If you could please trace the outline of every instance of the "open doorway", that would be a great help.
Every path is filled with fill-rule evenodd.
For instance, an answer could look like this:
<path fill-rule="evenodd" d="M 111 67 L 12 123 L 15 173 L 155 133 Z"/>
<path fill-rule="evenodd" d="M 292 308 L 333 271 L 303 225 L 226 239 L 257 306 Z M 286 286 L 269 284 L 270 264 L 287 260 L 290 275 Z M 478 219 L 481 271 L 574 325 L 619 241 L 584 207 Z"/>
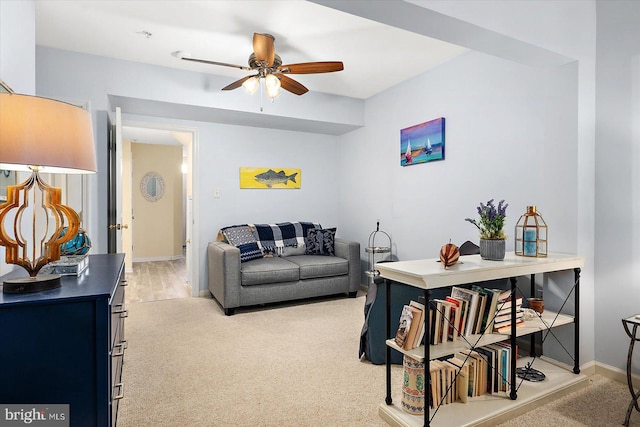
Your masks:
<path fill-rule="evenodd" d="M 130 226 L 122 232 L 123 247 L 130 252 L 129 261 L 125 267 L 130 287 L 127 294 L 127 301 L 149 301 L 188 297 L 196 295 L 191 277 L 192 265 L 190 231 L 186 225 L 192 223 L 190 204 L 192 199 L 192 156 L 194 132 L 182 129 L 166 128 L 157 124 L 135 124 L 123 122 L 122 131 L 122 198 L 123 218 Z"/>

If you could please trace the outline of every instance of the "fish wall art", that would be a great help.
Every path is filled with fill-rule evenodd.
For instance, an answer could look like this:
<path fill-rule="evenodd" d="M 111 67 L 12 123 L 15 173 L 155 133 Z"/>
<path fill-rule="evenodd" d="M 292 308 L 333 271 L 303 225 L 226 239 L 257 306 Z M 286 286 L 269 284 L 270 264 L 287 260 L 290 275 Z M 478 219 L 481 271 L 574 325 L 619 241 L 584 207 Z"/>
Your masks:
<path fill-rule="evenodd" d="M 445 159 L 445 117 L 436 119 L 419 124 L 401 130 L 400 153 L 400 162 L 401 166 L 408 166 L 416 164 Z"/>
<path fill-rule="evenodd" d="M 301 169 L 297 168 L 280 168 L 258 167 L 240 167 L 240 189 L 270 189 L 274 188 L 293 189 L 301 189 Z"/>

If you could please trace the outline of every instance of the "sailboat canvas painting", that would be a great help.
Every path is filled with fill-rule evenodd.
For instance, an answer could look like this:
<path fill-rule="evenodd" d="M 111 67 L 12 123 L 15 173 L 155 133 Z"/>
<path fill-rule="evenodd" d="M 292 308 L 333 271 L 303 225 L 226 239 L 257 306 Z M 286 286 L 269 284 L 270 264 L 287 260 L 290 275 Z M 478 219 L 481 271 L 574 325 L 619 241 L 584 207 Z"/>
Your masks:
<path fill-rule="evenodd" d="M 438 160 L 444 160 L 445 156 L 445 117 L 436 119 L 419 124 L 401 130 L 400 153 L 400 162 L 401 166 L 406 166 Z"/>

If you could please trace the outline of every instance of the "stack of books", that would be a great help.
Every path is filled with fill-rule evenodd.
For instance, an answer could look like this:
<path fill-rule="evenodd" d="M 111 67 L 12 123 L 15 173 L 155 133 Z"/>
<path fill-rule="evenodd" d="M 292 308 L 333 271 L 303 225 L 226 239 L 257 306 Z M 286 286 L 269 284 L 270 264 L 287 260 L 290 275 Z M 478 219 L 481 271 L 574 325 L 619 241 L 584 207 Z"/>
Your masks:
<path fill-rule="evenodd" d="M 494 320 L 494 333 L 511 334 L 511 324 L 512 300 L 510 295 L 499 301 Z M 522 308 L 522 296 L 515 298 L 516 318 L 516 327 L 524 326 L 524 320 L 523 316 L 524 312 Z"/>
<path fill-rule="evenodd" d="M 511 346 L 505 341 L 478 348 L 474 350 L 466 350 L 458 352 L 453 356 L 445 360 L 434 360 L 430 361 L 429 382 L 431 397 L 430 404 L 431 408 L 455 402 L 467 403 L 468 399 L 484 395 L 510 391 L 509 376 L 511 369 Z"/>
<path fill-rule="evenodd" d="M 425 332 L 424 328 L 425 314 L 425 308 L 424 304 L 412 300 L 409 305 L 404 305 L 400 318 L 398 327 L 395 338 L 395 343 L 400 347 L 406 350 L 417 348 L 421 343 L 424 337 Z"/>

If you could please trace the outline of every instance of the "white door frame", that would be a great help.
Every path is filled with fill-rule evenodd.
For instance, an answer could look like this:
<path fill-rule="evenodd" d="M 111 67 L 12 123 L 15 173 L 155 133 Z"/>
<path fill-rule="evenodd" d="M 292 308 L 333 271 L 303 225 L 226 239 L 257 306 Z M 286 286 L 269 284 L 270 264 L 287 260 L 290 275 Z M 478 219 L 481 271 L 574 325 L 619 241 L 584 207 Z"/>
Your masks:
<path fill-rule="evenodd" d="M 147 122 L 128 120 L 123 120 L 122 125 L 128 127 L 146 128 L 171 131 L 191 133 L 192 137 L 191 150 L 191 163 L 189 166 L 190 173 L 187 175 L 191 178 L 192 200 L 192 219 L 191 236 L 187 236 L 188 243 L 191 247 L 189 263 L 186 267 L 188 276 L 187 279 L 190 283 L 192 288 L 192 296 L 196 297 L 200 296 L 200 285 L 199 280 L 200 276 L 199 237 L 199 211 L 197 207 L 199 206 L 199 180 L 195 178 L 199 175 L 199 171 L 197 159 L 199 155 L 199 130 L 195 127 L 187 127 L 170 123 L 170 118 L 163 122 Z"/>

